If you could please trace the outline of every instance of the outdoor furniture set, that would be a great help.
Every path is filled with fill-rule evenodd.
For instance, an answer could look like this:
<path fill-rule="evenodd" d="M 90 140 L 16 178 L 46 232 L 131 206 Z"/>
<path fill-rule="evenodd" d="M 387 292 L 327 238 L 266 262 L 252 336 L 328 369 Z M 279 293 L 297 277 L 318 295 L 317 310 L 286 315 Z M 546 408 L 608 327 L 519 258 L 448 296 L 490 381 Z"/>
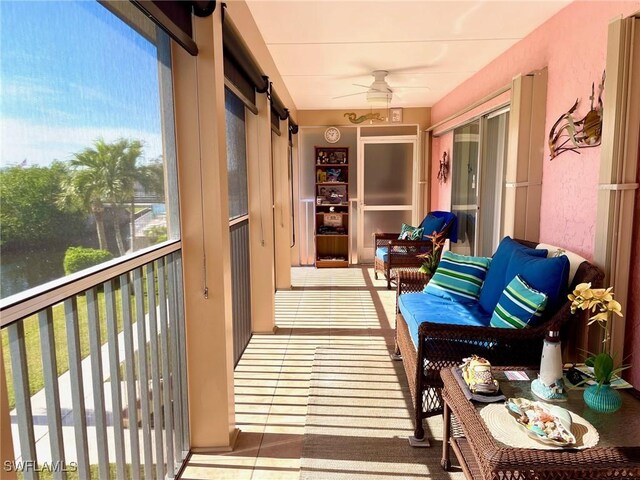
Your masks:
<path fill-rule="evenodd" d="M 454 213 L 442 211 L 435 211 L 428 214 L 423 220 L 420 225 L 411 231 L 408 235 L 404 235 L 405 229 L 399 233 L 374 233 L 375 252 L 374 269 L 374 275 L 377 280 L 380 272 L 387 279 L 387 288 L 391 290 L 391 284 L 395 279 L 398 271 L 418 270 L 424 261 L 418 255 L 430 253 L 433 247 L 433 241 L 426 237 L 435 234 L 435 241 L 441 241 L 447 239 L 457 242 L 457 219 Z M 415 232 L 418 238 L 414 237 Z"/>
<path fill-rule="evenodd" d="M 410 439 L 412 445 L 428 444 L 424 434 L 423 419 L 443 412 L 441 369 L 459 365 L 463 358 L 476 354 L 487 359 L 495 366 L 515 365 L 539 368 L 544 336 L 550 330 L 560 331 L 565 337 L 572 315 L 566 294 L 578 284 L 589 281 L 594 286 L 600 286 L 604 277 L 602 271 L 581 257 L 554 247 L 505 237 L 490 261 L 485 259 L 485 274 L 470 287 L 482 288 L 475 296 L 468 294 L 469 285 L 461 283 L 457 274 L 449 278 L 440 278 L 438 269 L 432 278 L 417 272 L 398 272 L 397 281 L 396 354 L 402 358 L 411 391 L 414 409 L 414 437 Z M 502 310 L 512 310 L 519 307 L 510 302 L 508 292 L 517 295 L 534 295 L 520 291 L 527 283 L 546 293 L 548 301 L 541 317 L 531 316 L 530 325 L 503 325 Z M 439 265 L 451 270 L 463 268 L 462 277 L 468 277 L 466 269 L 483 270 L 475 262 L 471 265 L 458 255 L 445 252 Z"/>

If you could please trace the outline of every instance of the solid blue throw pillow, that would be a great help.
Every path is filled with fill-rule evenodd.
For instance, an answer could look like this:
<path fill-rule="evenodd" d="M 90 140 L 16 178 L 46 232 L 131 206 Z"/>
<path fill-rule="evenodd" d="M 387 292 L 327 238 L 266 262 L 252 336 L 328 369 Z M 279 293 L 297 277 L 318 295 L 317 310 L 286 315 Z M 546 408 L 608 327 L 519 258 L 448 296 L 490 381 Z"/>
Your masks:
<path fill-rule="evenodd" d="M 554 309 L 563 298 L 567 286 L 570 264 L 568 258 L 564 255 L 558 257 L 546 258 L 540 258 L 532 256 L 520 251 L 515 251 L 512 255 L 511 259 L 507 268 L 507 278 L 509 282 L 518 275 L 532 288 L 547 295 L 548 299 L 547 309 Z"/>
<path fill-rule="evenodd" d="M 516 251 L 521 251 L 529 255 L 537 257 L 546 257 L 549 252 L 545 249 L 535 249 L 527 247 L 513 240 L 507 235 L 500 243 L 495 253 L 492 258 L 491 265 L 488 271 L 480 294 L 479 301 L 482 308 L 489 313 L 493 312 L 504 289 L 514 277 L 506 278 L 507 268 L 512 255 Z"/>
<path fill-rule="evenodd" d="M 437 217 L 431 214 L 428 214 L 422 223 L 422 226 L 424 230 L 423 234 L 426 238 L 427 235 L 432 235 L 434 231 L 439 233 L 443 227 L 445 222 L 444 218 Z"/>

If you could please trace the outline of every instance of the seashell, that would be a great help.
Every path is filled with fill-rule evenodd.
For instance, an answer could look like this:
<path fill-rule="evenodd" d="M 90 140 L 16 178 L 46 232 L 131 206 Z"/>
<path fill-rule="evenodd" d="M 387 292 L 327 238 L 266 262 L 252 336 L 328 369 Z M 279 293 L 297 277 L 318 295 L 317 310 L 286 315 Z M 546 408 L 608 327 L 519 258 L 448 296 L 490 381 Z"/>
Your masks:
<path fill-rule="evenodd" d="M 533 438 L 542 442 L 558 446 L 568 446 L 576 443 L 576 439 L 571 432 L 571 428 L 572 422 L 570 413 L 566 409 L 553 405 L 547 405 L 539 402 L 535 402 L 522 398 L 511 398 L 506 401 L 505 405 L 516 421 L 520 428 L 525 430 L 527 434 Z"/>

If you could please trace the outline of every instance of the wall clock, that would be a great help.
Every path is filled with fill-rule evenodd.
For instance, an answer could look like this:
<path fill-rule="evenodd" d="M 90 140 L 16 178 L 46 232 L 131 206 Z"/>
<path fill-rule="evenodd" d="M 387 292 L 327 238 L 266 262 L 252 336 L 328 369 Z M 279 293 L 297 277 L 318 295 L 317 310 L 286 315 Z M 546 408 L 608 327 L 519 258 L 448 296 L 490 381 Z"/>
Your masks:
<path fill-rule="evenodd" d="M 340 140 L 341 134 L 338 128 L 334 127 L 328 127 L 324 133 L 324 137 L 327 142 L 332 144 L 336 143 Z"/>

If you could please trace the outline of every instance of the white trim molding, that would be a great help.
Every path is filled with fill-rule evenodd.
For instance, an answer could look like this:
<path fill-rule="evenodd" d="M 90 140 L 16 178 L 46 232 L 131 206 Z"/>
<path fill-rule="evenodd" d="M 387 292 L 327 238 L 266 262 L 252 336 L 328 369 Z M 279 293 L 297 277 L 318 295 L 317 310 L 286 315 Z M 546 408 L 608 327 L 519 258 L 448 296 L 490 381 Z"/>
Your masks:
<path fill-rule="evenodd" d="M 639 183 L 622 183 L 620 184 L 600 184 L 598 187 L 599 190 L 619 191 L 632 190 L 637 190 L 640 185 Z"/>

